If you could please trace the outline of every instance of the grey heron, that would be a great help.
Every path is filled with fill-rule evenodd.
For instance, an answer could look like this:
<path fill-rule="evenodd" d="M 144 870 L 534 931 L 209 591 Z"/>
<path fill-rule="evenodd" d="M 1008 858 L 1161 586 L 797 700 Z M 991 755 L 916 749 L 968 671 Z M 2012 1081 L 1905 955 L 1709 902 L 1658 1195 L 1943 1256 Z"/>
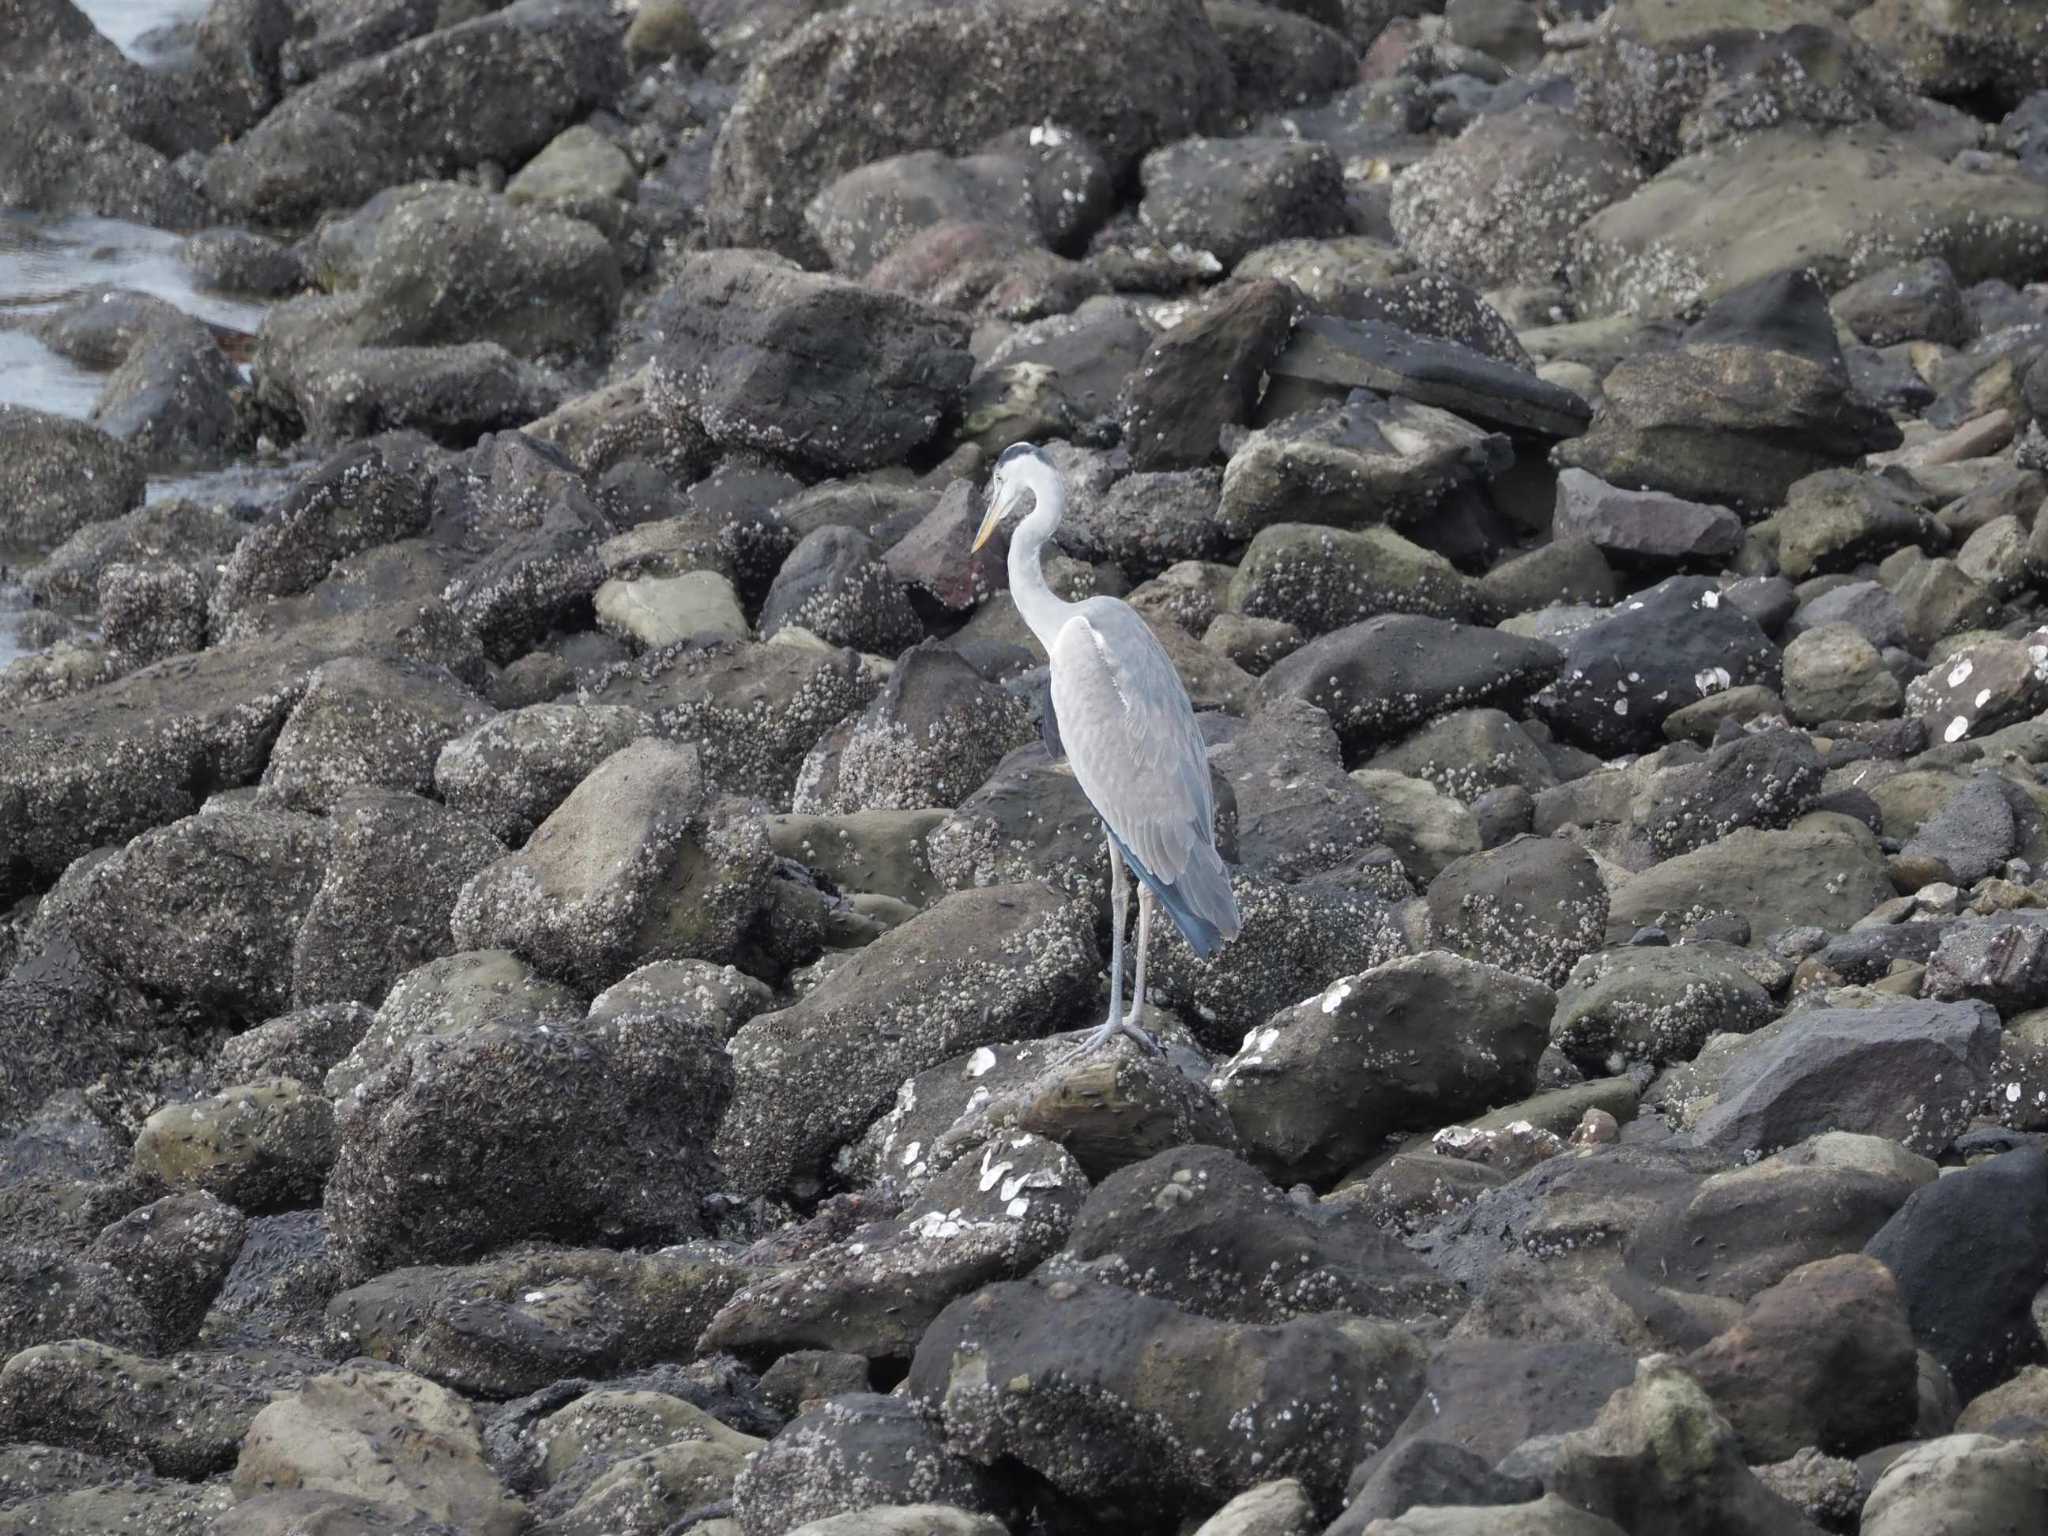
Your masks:
<path fill-rule="evenodd" d="M 1214 796 L 1204 743 L 1187 690 L 1158 638 L 1137 611 L 1116 598 L 1099 595 L 1074 604 L 1057 597 L 1045 579 L 1040 556 L 1066 510 L 1064 485 L 1058 470 L 1033 444 L 1011 445 L 999 456 L 991 479 L 988 508 L 973 542 L 977 551 L 1026 500 L 1035 504 L 1011 535 L 1007 560 L 1011 594 L 1020 615 L 1049 656 L 1050 700 L 1058 737 L 1078 783 L 1105 826 L 1111 881 L 1112 931 L 1109 1016 L 1075 1054 L 1086 1054 L 1124 1032 L 1150 1050 L 1157 1046 L 1140 1026 L 1153 904 L 1163 907 L 1196 954 L 1207 956 L 1238 935 L 1241 925 L 1227 867 L 1214 847 Z M 1121 1014 L 1124 929 L 1129 890 L 1125 864 L 1139 877 L 1137 947 L 1131 1011 Z"/>

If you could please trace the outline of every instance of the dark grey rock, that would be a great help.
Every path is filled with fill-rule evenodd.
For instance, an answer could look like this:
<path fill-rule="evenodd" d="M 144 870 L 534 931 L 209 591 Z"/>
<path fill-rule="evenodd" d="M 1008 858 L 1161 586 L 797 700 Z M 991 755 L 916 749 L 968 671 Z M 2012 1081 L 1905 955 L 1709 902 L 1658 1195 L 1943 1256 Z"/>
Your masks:
<path fill-rule="evenodd" d="M 483 823 L 497 837 L 513 847 L 522 843 L 593 769 L 639 736 L 656 734 L 652 720 L 638 710 L 608 705 L 538 704 L 496 715 L 442 745 L 433 770 L 433 789 L 449 806 Z"/>
<path fill-rule="evenodd" d="M 542 970 L 596 990 L 648 961 L 674 958 L 731 959 L 769 895 L 772 861 L 763 825 L 737 805 L 716 802 L 695 747 L 642 738 L 612 755 L 578 785 L 520 849 L 484 869 L 464 887 L 448 922 L 458 948 L 509 947 L 527 956 Z"/>
<path fill-rule="evenodd" d="M 257 233 L 235 228 L 224 227 L 202 230 L 187 237 L 178 250 L 179 259 L 202 283 L 215 290 L 270 298 L 287 297 L 305 286 L 308 280 L 305 264 L 295 248 Z"/>
<path fill-rule="evenodd" d="M 923 629 L 899 581 L 881 560 L 875 542 L 856 529 L 827 525 L 807 535 L 789 555 L 771 586 L 758 623 L 763 640 L 789 625 L 804 628 L 829 644 L 893 657 L 922 637 Z"/>
<path fill-rule="evenodd" d="M 576 1378 L 612 1379 L 665 1362 L 693 1359 L 696 1340 L 717 1310 L 756 1270 L 702 1244 L 691 1243 L 638 1255 L 601 1249 L 541 1246 L 468 1265 L 421 1265 L 398 1269 L 336 1294 L 326 1303 L 323 1347 L 331 1354 L 385 1358 L 458 1392 L 491 1398 L 513 1398 Z M 665 1373 L 664 1388 L 704 1405 L 706 1398 Z M 522 1453 L 498 1444 L 497 1463 L 513 1472 Z M 757 1431 L 758 1420 L 727 1416 Z"/>
<path fill-rule="evenodd" d="M 1693 1128 L 1698 1143 L 1732 1154 L 1771 1152 L 1831 1128 L 1890 1137 L 1926 1154 L 1939 1153 L 1962 1128 L 1993 1078 L 2000 1033 L 1996 1014 L 1982 1003 L 1898 1003 L 1880 1007 L 1796 1011 L 1737 1051 L 1723 1077 L 1716 1102 Z"/>
<path fill-rule="evenodd" d="M 832 278 L 811 275 L 759 253 L 719 251 L 692 257 L 658 305 L 659 343 L 648 397 L 659 414 L 689 418 L 722 447 L 763 451 L 841 472 L 892 463 L 932 439 L 963 400 L 972 366 L 961 321 L 931 307 Z"/>
<path fill-rule="evenodd" d="M 1278 239 L 1319 237 L 1349 232 L 1341 164 L 1325 145 L 1289 139 L 1250 138 L 1189 138 L 1148 154 L 1140 170 L 1145 190 L 1138 217 L 1159 242 L 1209 251 L 1228 269 L 1253 250 Z"/>
<path fill-rule="evenodd" d="M 1452 1441 L 1432 1438 L 1402 1439 L 1378 1456 L 1361 1463 L 1353 1482 L 1355 1490 L 1342 1515 L 1329 1529 L 1327 1536 L 1360 1536 L 1375 1520 L 1395 1520 L 1418 1506 L 1473 1508 L 1519 1504 L 1541 1495 L 1541 1485 L 1533 1478 L 1500 1474 L 1487 1459 Z M 1504 1510 L 1494 1518 L 1506 1518 Z"/>
<path fill-rule="evenodd" d="M 1360 1163 L 1392 1133 L 1436 1127 L 1524 1094 L 1534 1085 L 1536 1061 L 1548 1039 L 1548 1016 L 1555 1002 L 1548 986 L 1434 950 L 1336 980 L 1321 994 L 1280 1013 L 1249 1034 L 1242 1049 L 1220 1072 L 1219 1096 L 1248 1144 L 1253 1159 L 1279 1178 L 1325 1181 Z"/>
<path fill-rule="evenodd" d="M 1357 81 L 1357 52 L 1339 30 L 1342 20 L 1340 7 L 1322 3 L 1269 5 L 1243 0 L 1207 0 L 1203 8 L 1229 59 L 1235 83 L 1237 111 L 1246 115 L 1321 102 Z"/>
<path fill-rule="evenodd" d="M 268 598 L 288 597 L 311 589 L 346 557 L 423 532 L 430 518 L 431 473 L 417 441 L 398 437 L 341 451 L 301 478 L 238 545 L 214 587 L 210 608 L 217 628 Z"/>
<path fill-rule="evenodd" d="M 847 172 L 821 189 L 804 208 L 806 224 L 837 270 L 859 277 L 921 232 L 940 224 L 962 222 L 996 225 L 1031 242 L 1067 250 L 1107 213 L 1111 197 L 1106 167 L 1085 140 L 1073 133 L 1044 128 L 1004 136 L 1001 146 L 958 158 L 928 150 L 883 158 Z"/>
<path fill-rule="evenodd" d="M 1548 436 L 1572 436 L 1586 429 L 1592 409 L 1575 393 L 1464 343 L 1406 329 L 1381 321 L 1312 316 L 1300 320 L 1289 345 L 1270 369 L 1277 376 L 1343 391 L 1362 388 L 1437 406 L 1492 427 Z"/>
<path fill-rule="evenodd" d="M 328 828 L 311 818 L 289 812 L 240 808 L 189 817 L 136 838 L 45 901 L 38 922 L 62 925 L 86 953 L 172 1012 L 214 1023 L 224 1018 L 258 1022 L 283 1011 L 289 1001 L 291 944 L 324 876 L 330 841 Z"/>
<path fill-rule="evenodd" d="M 1513 786 L 1535 794 L 1556 787 L 1557 774 L 1540 745 L 1521 724 L 1499 709 L 1471 709 L 1440 716 L 1404 740 L 1372 757 L 1368 767 L 1421 779 L 1444 794 L 1473 805 L 1489 790 Z"/>
<path fill-rule="evenodd" d="M 329 809 L 334 838 L 324 878 L 293 944 L 293 999 L 295 1007 L 354 1002 L 376 1007 L 400 975 L 454 950 L 449 918 L 466 883 L 505 854 L 503 845 L 478 823 L 414 794 L 367 791 L 345 795 Z M 402 851 L 402 862 L 394 869 L 393 851 Z"/>
<path fill-rule="evenodd" d="M 116 1349 L 146 1350 L 154 1347 L 155 1326 L 152 1314 L 130 1286 L 124 1274 L 105 1261 L 82 1258 L 43 1248 L 10 1247 L 0 1250 L 0 1349 L 9 1355 L 58 1340 L 87 1340 Z"/>
<path fill-rule="evenodd" d="M 1742 827 L 1783 828 L 1815 804 L 1823 782 L 1823 763 L 1803 733 L 1779 730 L 1747 735 L 1714 748 L 1703 761 L 1662 771 L 1654 776 L 1633 809 L 1632 820 L 1660 855 L 1669 856 L 1700 847 Z"/>
<path fill-rule="evenodd" d="M 1101 496 L 1081 505 L 1071 502 L 1059 536 L 1060 548 L 1080 559 L 1113 561 L 1134 579 L 1148 579 L 1183 561 L 1219 561 L 1232 547 L 1216 522 L 1221 476 L 1215 468 L 1191 470 L 1135 473 L 1120 478 Z"/>
<path fill-rule="evenodd" d="M 870 702 L 877 690 L 854 652 L 758 644 L 695 649 L 687 647 L 646 657 L 611 669 L 589 689 L 588 703 L 634 707 L 653 718 L 659 734 L 698 742 L 711 780 L 732 792 L 758 795 L 779 806 L 787 804 L 806 755 L 832 727 Z"/>
<path fill-rule="evenodd" d="M 1960 290 L 1951 267 L 1938 256 L 1918 261 L 1880 269 L 1854 282 L 1833 297 L 1831 304 L 1834 315 L 1868 346 L 1880 348 L 1907 341 L 1920 340 L 1955 346 L 1965 342 L 1968 322 Z"/>
<path fill-rule="evenodd" d="M 1043 1271 L 1050 1276 L 1107 1281 L 1220 1321 L 1271 1324 L 1327 1310 L 1400 1321 L 1457 1311 L 1461 1299 L 1397 1239 L 1359 1208 L 1303 1206 L 1289 1199 L 1251 1167 L 1220 1147 L 1185 1147 L 1171 1150 L 1119 1170 L 1092 1191 L 1081 1208 L 1065 1248 Z"/>
<path fill-rule="evenodd" d="M 325 209 L 354 206 L 381 188 L 495 161 L 501 165 L 526 159 L 596 104 L 612 101 L 624 79 L 624 57 L 616 19 L 550 0 L 523 0 L 505 9 L 460 23 L 336 69 L 291 97 L 252 131 L 208 157 L 204 177 L 207 193 L 219 208 L 270 224 L 305 220 Z"/>
<path fill-rule="evenodd" d="M 1660 1065 L 1693 1058 L 1709 1037 L 1721 1033 L 1745 1034 L 1771 1020 L 1777 1009 L 1768 991 L 1751 976 L 1739 952 L 1716 943 L 1689 943 L 1672 947 L 1636 947 L 1598 952 L 1578 961 L 1560 991 L 1550 1030 L 1553 1043 L 1585 1070 L 1611 1070 L 1615 1062 L 1646 1061 Z"/>
<path fill-rule="evenodd" d="M 128 349 L 104 385 L 90 418 L 100 430 L 133 449 L 150 469 L 209 468 L 225 462 L 243 446 L 248 431 L 239 403 L 244 391 L 234 366 L 204 326 L 180 317 L 177 322 L 152 327 Z"/>
<path fill-rule="evenodd" d="M 452 447 L 466 447 L 485 434 L 519 429 L 560 407 L 566 389 L 558 377 L 512 354 L 496 341 L 480 341 L 456 345 L 323 347 L 273 369 L 265 378 L 266 387 L 284 389 L 313 442 L 333 443 L 395 431 L 416 431 Z"/>
<path fill-rule="evenodd" d="M 1568 742 L 1602 754 L 1648 749 L 1662 743 L 1662 722 L 1678 709 L 1731 687 L 1754 684 L 1776 688 L 1782 679 L 1779 651 L 1749 617 L 1722 601 L 1717 587 L 1708 578 L 1672 577 L 1620 604 L 1612 617 L 1571 634 L 1562 641 L 1563 667 L 1555 683 L 1535 700 L 1540 715 Z"/>
<path fill-rule="evenodd" d="M 1260 380 L 1286 344 L 1299 299 L 1287 285 L 1267 278 L 1232 285 L 1152 340 L 1126 382 L 1117 408 L 1134 466 L 1144 472 L 1203 466 L 1216 455 L 1224 428 L 1251 423 L 1260 398 Z"/>
<path fill-rule="evenodd" d="M 1381 819 L 1369 791 L 1343 773 L 1338 741 L 1326 717 L 1313 706 L 1296 699 L 1280 699 L 1253 714 L 1229 742 L 1213 750 L 1211 762 L 1227 786 L 1236 821 L 1233 863 L 1251 874 L 1279 881 L 1292 881 L 1342 867 L 1364 854 L 1381 837 Z"/>
<path fill-rule="evenodd" d="M 1248 1032 L 1263 1026 L 1274 1013 L 1299 1001 L 1336 977 L 1350 976 L 1397 959 L 1409 948 L 1395 912 L 1379 894 L 1350 885 L 1341 869 L 1334 876 L 1291 885 L 1240 875 L 1232 883 L 1243 927 L 1240 937 L 1209 958 L 1199 958 L 1169 926 L 1154 934 L 1149 985 L 1160 1002 L 1186 1016 L 1195 1035 L 1210 1049 L 1236 1052 Z"/>
<path fill-rule="evenodd" d="M 211 1301 L 227 1278 L 244 1241 L 248 1224 L 244 1214 L 206 1191 L 166 1195 L 103 1229 L 90 1250 L 91 1257 L 120 1273 L 150 1313 L 158 1349 L 184 1348 L 195 1340 Z"/>
<path fill-rule="evenodd" d="M 520 1238 L 666 1240 L 698 1230 L 698 1201 L 710 1183 L 708 1139 L 731 1092 L 732 1073 L 717 1036 L 685 1013 L 662 1011 L 633 1012 L 559 1030 L 512 1021 L 415 1041 L 348 1100 L 339 1124 L 340 1148 L 325 1195 L 335 1257 L 344 1279 L 358 1281 L 402 1264 L 460 1259 Z"/>
<path fill-rule="evenodd" d="M 1125 180 L 1146 151 L 1184 136 L 1227 113 L 1233 92 L 1229 62 L 1194 0 L 1137 0 L 1112 12 L 1072 0 L 1011 1 L 984 11 L 851 15 L 792 33 L 758 57 L 721 131 L 711 170 L 708 220 L 718 241 L 806 255 L 802 215 L 810 198 L 839 175 L 887 156 L 924 148 L 962 153 L 994 134 L 1024 123 L 1052 123 L 1078 132 L 1101 153 L 1113 180 Z M 860 103 L 851 113 L 814 98 L 809 86 L 828 75 L 842 82 L 843 101 Z M 926 88 L 933 80 L 982 79 L 985 88 L 941 98 Z M 986 59 L 1010 61 L 999 79 L 987 79 Z"/>
<path fill-rule="evenodd" d="M 1925 984 L 1930 995 L 1940 998 L 1971 998 L 1987 1003 L 2007 1016 L 2048 1003 L 2048 917 L 2030 911 L 2013 911 L 1959 922 L 1948 929 L 1929 960 Z"/>
<path fill-rule="evenodd" d="M 135 140 L 117 126 L 121 100 L 95 102 L 93 93 L 60 81 L 9 71 L 13 85 L 0 112 L 0 178 L 9 206 L 56 214 L 90 214 L 167 228 L 192 227 L 212 219 L 206 196 L 157 147 Z M 39 18 L 17 25 L 38 30 L 48 23 Z M 84 21 L 83 12 L 67 5 L 68 15 Z M 137 68 L 128 83 L 148 78 Z"/>
<path fill-rule="evenodd" d="M 1834 586 L 1810 598 L 1803 598 L 1784 623 L 1782 639 L 1789 640 L 1806 631 L 1835 623 L 1845 623 L 1856 629 L 1876 648 L 1903 647 L 1906 639 L 1903 614 L 1895 597 L 1877 581 L 1853 581 Z"/>
<path fill-rule="evenodd" d="M 364 786 L 420 794 L 432 789 L 434 766 L 443 745 L 489 718 L 491 709 L 445 669 L 406 661 L 349 657 L 327 663 L 310 674 L 305 692 L 281 729 L 262 780 L 269 799 L 293 810 L 328 811 L 351 789 Z"/>
<path fill-rule="evenodd" d="M 216 1061 L 223 1078 L 232 1082 L 246 1082 L 265 1077 L 293 1077 L 304 1083 L 321 1084 L 330 1068 L 349 1054 L 369 1028 L 375 1013 L 357 1002 L 314 1005 L 275 1017 L 224 1042 Z"/>
<path fill-rule="evenodd" d="M 1308 523 L 1273 523 L 1261 528 L 1244 551 L 1230 581 L 1228 600 L 1231 609 L 1256 617 L 1287 620 L 1308 636 L 1320 635 L 1385 613 L 1414 613 L 1458 621 L 1471 621 L 1478 607 L 1473 583 L 1442 557 L 1420 547 L 1387 528 L 1341 529 Z"/>
<path fill-rule="evenodd" d="M 1899 445 L 1900 432 L 1888 416 L 1854 395 L 1833 339 L 1823 293 L 1810 274 L 1769 276 L 1728 294 L 1707 312 L 1679 348 L 1629 357 L 1603 378 L 1601 403 L 1588 433 L 1559 447 L 1557 462 L 1587 470 L 1610 483 L 1761 511 L 1779 504 L 1792 484 L 1805 475 Z M 1815 328 L 1826 341 L 1825 351 L 1800 345 Z"/>
<path fill-rule="evenodd" d="M 821 743 L 804 762 L 795 791 L 795 809 L 812 813 L 844 813 L 870 809 L 914 809 L 958 804 L 988 779 L 1005 755 L 1027 742 L 1034 734 L 1030 708 L 1013 693 L 987 680 L 956 650 L 927 642 L 900 657 L 881 691 L 840 735 Z"/>
<path fill-rule="evenodd" d="M 737 1291 L 705 1329 L 699 1348 L 764 1358 L 798 1348 L 842 1349 L 874 1359 L 909 1359 L 926 1329 L 949 1302 L 994 1281 L 1019 1278 L 1060 1247 L 1088 1191 L 1085 1174 L 1063 1149 L 1032 1134 L 998 1135 L 930 1180 L 899 1216 L 869 1223 Z"/>
<path fill-rule="evenodd" d="M 111 662 L 125 672 L 174 656 L 195 652 L 204 647 L 206 631 L 206 594 L 201 578 L 186 566 L 169 564 L 146 568 L 116 562 L 102 572 L 97 589 L 102 628 Z"/>
<path fill-rule="evenodd" d="M 1344 1469 L 1387 1436 L 1422 1388 L 1422 1350 L 1396 1326 L 1324 1314 L 1269 1327 L 1214 1322 L 1120 1289 L 1055 1281 L 1008 1282 L 952 1305 L 925 1336 L 908 1377 L 910 1396 L 942 1415 L 948 1441 L 980 1459 L 1010 1456 L 1101 1512 L 1140 1498 L 1148 1508 L 1206 1506 L 1276 1476 L 1296 1477 L 1320 1509 L 1335 1512 Z M 1195 1377 L 1255 1381 L 1240 1392 L 1194 1394 L 1158 1383 Z M 1255 1452 L 1229 1424 L 1247 1414 L 1266 1426 Z"/>
<path fill-rule="evenodd" d="M 90 425 L 11 403 L 0 408 L 0 534 L 10 543 L 40 550 L 54 547 L 89 523 L 118 517 L 141 504 L 144 475 L 143 456 Z"/>
<path fill-rule="evenodd" d="M 1506 437 L 1485 431 L 1438 407 L 1356 391 L 1342 401 L 1295 414 L 1251 434 L 1232 453 L 1225 471 L 1220 511 L 1223 527 L 1233 538 L 1249 538 L 1264 526 L 1281 521 L 1311 521 L 1342 527 L 1427 524 L 1428 515 L 1458 488 L 1483 482 L 1507 468 L 1513 457 Z"/>
<path fill-rule="evenodd" d="M 1610 138 L 1591 132 L 1555 107 L 1532 100 L 1504 111 L 1486 113 L 1474 127 L 1438 149 L 1397 178 L 1389 214 L 1401 243 L 1421 260 L 1483 287 L 1552 282 L 1565 265 L 1571 232 L 1584 220 L 1633 189 L 1641 175 L 1630 155 Z"/>
<path fill-rule="evenodd" d="M 776 1536 L 813 1522 L 886 1505 L 939 1502 L 953 1508 L 985 1513 L 1006 1512 L 1013 1498 L 997 1474 L 951 1449 L 931 1413 L 899 1397 L 859 1392 L 825 1399 L 786 1427 L 751 1461 L 734 1488 L 733 1517 L 746 1536 Z"/>
<path fill-rule="evenodd" d="M 0 1418 L 11 1440 L 29 1440 L 107 1455 L 142 1455 L 160 1476 L 196 1480 L 232 1468 L 250 1423 L 276 1392 L 296 1387 L 316 1361 L 286 1351 L 200 1350 L 152 1358 L 75 1337 L 23 1351 L 0 1367 Z"/>
<path fill-rule="evenodd" d="M 1559 473 L 1553 536 L 1584 538 L 1619 563 L 1655 566 L 1726 560 L 1741 544 L 1742 521 L 1726 507 L 1703 504 L 1664 494 L 1620 490 L 1575 467 Z"/>
<path fill-rule="evenodd" d="M 1561 985 L 1579 959 L 1599 946 L 1608 921 L 1608 891 L 1591 856 L 1570 842 L 1533 836 L 1517 838 L 1498 848 L 1470 855 L 1446 867 L 1429 885 L 1428 910 L 1432 938 L 1440 945 L 1551 987 Z"/>
<path fill-rule="evenodd" d="M 2044 1258 L 2042 1236 L 2048 1213 L 2048 1152 L 2026 1146 L 1940 1178 L 1914 1193 L 1864 1250 L 1887 1266 L 1897 1280 L 1917 1340 L 1945 1367 L 1965 1397 L 2007 1377 L 2015 1366 L 2038 1359 L 2043 1347 L 2027 1313 Z"/>
<path fill-rule="evenodd" d="M 2013 808 L 1993 778 L 1979 777 L 1958 788 L 1933 814 L 1925 819 L 1901 851 L 1907 855 L 1936 859 L 1946 866 L 1955 884 L 1969 886 L 2000 869 L 2019 848 Z"/>
<path fill-rule="evenodd" d="M 852 956 L 790 1008 L 755 1018 L 735 1034 L 730 1048 L 736 1076 L 735 1100 L 719 1130 L 718 1153 L 733 1187 L 756 1193 L 810 1183 L 827 1157 L 887 1109 L 903 1079 L 980 1046 L 1007 1041 L 1077 1017 L 1094 992 L 1101 960 L 1084 912 L 1041 885 L 1016 885 L 956 893 Z"/>
<path fill-rule="evenodd" d="M 1345 627 L 1313 641 L 1279 661 L 1260 679 L 1257 697 L 1262 704 L 1283 697 L 1301 698 L 1321 708 L 1330 718 L 1349 752 L 1355 753 L 1403 734 L 1407 729 L 1458 707 L 1495 704 L 1513 707 L 1551 679 L 1563 658 L 1555 647 L 1499 631 L 1420 616 L 1387 615 Z"/>
<path fill-rule="evenodd" d="M 1624 1255 L 1630 1272 L 1656 1285 L 1745 1302 L 1806 1264 L 1860 1250 L 1920 1186 L 1934 1177 L 1934 1165 L 1888 1142 L 1853 1134 L 1823 1134 L 1743 1167 L 1717 1173 L 1687 1190 L 1676 1190 L 1631 1235 Z"/>

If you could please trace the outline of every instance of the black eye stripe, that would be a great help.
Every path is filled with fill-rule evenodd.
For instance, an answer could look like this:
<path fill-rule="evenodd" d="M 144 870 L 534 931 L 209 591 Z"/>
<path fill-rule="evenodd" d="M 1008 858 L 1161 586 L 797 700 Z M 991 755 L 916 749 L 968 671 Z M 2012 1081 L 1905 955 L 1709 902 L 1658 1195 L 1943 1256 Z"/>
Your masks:
<path fill-rule="evenodd" d="M 1020 457 L 1037 457 L 1037 450 L 1033 444 L 1026 442 L 1020 442 L 1007 447 L 999 456 L 995 464 L 998 469 Z"/>

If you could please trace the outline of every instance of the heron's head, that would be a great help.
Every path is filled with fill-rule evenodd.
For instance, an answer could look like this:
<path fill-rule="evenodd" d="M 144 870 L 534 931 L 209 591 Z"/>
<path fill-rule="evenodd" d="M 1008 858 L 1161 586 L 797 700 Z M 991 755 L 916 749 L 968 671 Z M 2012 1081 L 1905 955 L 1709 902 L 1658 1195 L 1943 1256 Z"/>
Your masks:
<path fill-rule="evenodd" d="M 997 529 L 1036 496 L 1034 480 L 1038 471 L 1050 471 L 1053 467 L 1031 443 L 1017 443 L 1005 449 L 997 460 L 990 481 L 988 506 L 971 548 L 977 551 L 991 538 Z"/>

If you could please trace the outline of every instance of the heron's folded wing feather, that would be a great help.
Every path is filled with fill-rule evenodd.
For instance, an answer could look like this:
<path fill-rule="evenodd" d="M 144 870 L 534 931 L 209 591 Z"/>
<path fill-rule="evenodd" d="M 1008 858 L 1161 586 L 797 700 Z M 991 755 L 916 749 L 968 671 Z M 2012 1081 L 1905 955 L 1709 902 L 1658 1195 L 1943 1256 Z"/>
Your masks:
<path fill-rule="evenodd" d="M 1205 747 L 1186 690 L 1164 649 L 1138 614 L 1121 603 L 1098 598 L 1059 632 L 1052 651 L 1052 686 L 1062 742 L 1080 785 L 1111 830 L 1155 877 L 1169 883 L 1182 878 L 1196 850 L 1212 844 L 1214 807 Z"/>

